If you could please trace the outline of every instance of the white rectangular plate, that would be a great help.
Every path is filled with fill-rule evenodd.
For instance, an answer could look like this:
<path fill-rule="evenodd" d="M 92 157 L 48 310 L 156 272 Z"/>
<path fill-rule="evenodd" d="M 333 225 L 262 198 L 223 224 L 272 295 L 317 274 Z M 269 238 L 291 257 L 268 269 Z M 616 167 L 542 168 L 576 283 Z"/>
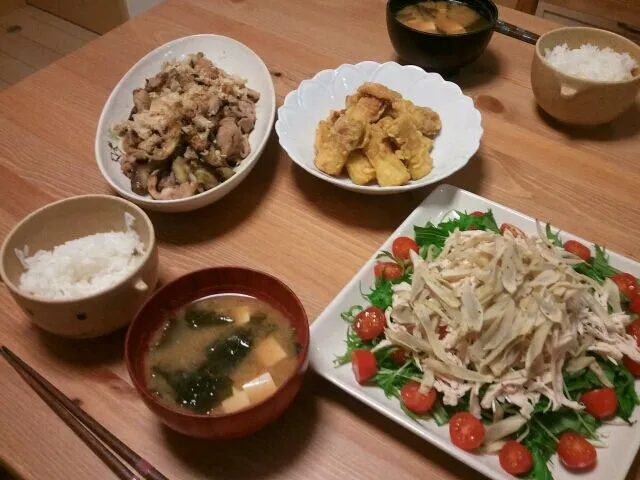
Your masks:
<path fill-rule="evenodd" d="M 452 445 L 449 438 L 448 427 L 439 427 L 432 421 L 416 421 L 404 414 L 397 399 L 387 399 L 382 390 L 375 386 L 361 386 L 356 383 L 350 364 L 336 368 L 333 362 L 336 356 L 344 353 L 347 326 L 339 314 L 355 304 L 365 305 L 361 291 L 368 291 L 374 282 L 373 268 L 376 260 L 375 253 L 362 268 L 314 322 L 311 328 L 312 340 L 310 358 L 312 366 L 318 373 L 356 398 L 463 462 L 492 479 L 501 480 L 514 478 L 504 472 L 498 463 L 497 456 L 467 453 Z M 534 219 L 491 201 L 449 185 L 441 185 L 419 206 L 409 216 L 381 247 L 380 250 L 391 250 L 392 240 L 399 236 L 413 236 L 413 225 L 422 226 L 429 221 L 438 224 L 453 210 L 471 211 L 492 209 L 498 224 L 505 222 L 513 224 L 528 233 L 535 234 L 536 230 Z M 609 443 L 608 448 L 598 450 L 598 462 L 596 468 L 580 475 L 572 474 L 560 465 L 555 456 L 552 460 L 551 468 L 554 479 L 611 480 L 624 479 L 640 445 L 640 425 L 633 426 L 621 425 L 606 425 L 600 431 Z M 611 264 L 619 269 L 640 277 L 640 264 L 609 251 Z M 563 232 L 562 240 L 573 239 L 581 241 L 587 245 L 592 243 Z M 640 417 L 640 408 L 636 408 L 633 417 L 634 422 Z M 636 382 L 636 390 L 640 391 L 640 382 Z"/>

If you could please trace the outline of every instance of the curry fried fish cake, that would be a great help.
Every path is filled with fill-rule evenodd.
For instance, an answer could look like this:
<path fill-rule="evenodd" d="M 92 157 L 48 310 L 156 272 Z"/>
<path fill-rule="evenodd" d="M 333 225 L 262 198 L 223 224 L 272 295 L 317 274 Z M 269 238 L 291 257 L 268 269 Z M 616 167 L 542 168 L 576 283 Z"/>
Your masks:
<path fill-rule="evenodd" d="M 386 135 L 382 129 L 377 123 L 370 127 L 370 134 L 368 143 L 364 146 L 364 152 L 375 170 L 377 180 L 380 186 L 398 186 L 406 183 L 410 180 L 410 175 L 408 170 L 400 158 L 396 155 L 391 146 Z"/>
<path fill-rule="evenodd" d="M 440 133 L 442 125 L 438 113 L 427 107 L 420 107 L 405 99 L 394 101 L 390 113 L 393 118 L 397 118 L 402 115 L 408 115 L 416 127 L 422 134 L 432 138 L 436 136 Z"/>
<path fill-rule="evenodd" d="M 367 157 L 361 150 L 355 150 L 349 154 L 346 164 L 346 168 L 351 181 L 358 185 L 364 185 L 376 180 L 376 171 Z"/>
<path fill-rule="evenodd" d="M 315 146 L 316 153 L 315 162 L 316 167 L 322 171 L 330 175 L 340 175 L 347 161 L 348 156 L 350 152 L 362 146 L 365 140 L 366 136 L 365 126 L 364 122 L 350 118 L 345 115 L 339 116 L 336 120 L 333 114 L 329 119 L 323 120 L 319 123 L 316 131 Z"/>
<path fill-rule="evenodd" d="M 380 122 L 381 126 L 387 135 L 392 138 L 399 148 L 396 153 L 403 161 L 406 165 L 414 181 L 422 178 L 428 174 L 433 168 L 433 163 L 430 153 L 433 143 L 431 139 L 421 134 L 410 117 L 406 115 L 402 115 L 397 118 L 393 119 L 386 117 Z"/>

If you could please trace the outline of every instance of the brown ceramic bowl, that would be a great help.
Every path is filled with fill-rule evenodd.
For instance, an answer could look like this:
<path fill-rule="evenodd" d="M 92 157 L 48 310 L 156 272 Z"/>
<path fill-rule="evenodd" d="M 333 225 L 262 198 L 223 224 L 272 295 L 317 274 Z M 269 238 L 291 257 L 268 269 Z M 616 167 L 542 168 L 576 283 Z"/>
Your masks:
<path fill-rule="evenodd" d="M 32 321 L 41 328 L 57 335 L 73 338 L 92 338 L 112 332 L 128 324 L 152 291 L 157 281 L 158 257 L 153 226 L 147 215 L 137 206 L 118 197 L 105 195 L 85 195 L 60 200 L 34 211 L 17 224 L 5 239 L 0 252 L 0 274 L 14 299 Z M 14 251 L 28 245 L 31 254 L 41 249 L 48 250 L 70 240 L 97 233 L 111 231 L 125 231 L 124 212 L 131 214 L 135 219 L 134 227 L 145 247 L 144 257 L 140 265 L 124 279 L 106 290 L 82 298 L 53 300 L 40 298 L 23 292 L 18 288 L 20 275 L 25 271 Z"/>
<path fill-rule="evenodd" d="M 139 311 L 129 328 L 125 343 L 125 358 L 130 377 L 146 405 L 163 422 L 172 429 L 189 436 L 202 438 L 227 439 L 243 437 L 259 430 L 274 420 L 284 412 L 300 389 L 303 377 L 308 367 L 309 333 L 308 319 L 301 303 L 292 290 L 273 276 L 246 268 L 225 266 L 200 270 L 183 276 L 159 289 Z M 148 391 L 145 370 L 145 361 L 151 339 L 170 313 L 191 302 L 207 296 L 227 293 L 234 293 L 252 296 L 267 303 L 282 313 L 291 323 L 295 331 L 300 348 L 298 363 L 293 375 L 271 396 L 262 402 L 240 411 L 226 415 L 212 416 L 193 413 L 187 410 L 171 407 Z"/>
<path fill-rule="evenodd" d="M 640 88 L 640 71 L 637 67 L 633 79 L 618 82 L 589 80 L 578 78 L 562 73 L 544 59 L 545 49 L 550 49 L 559 44 L 567 43 L 568 47 L 574 49 L 583 44 L 589 43 L 602 49 L 608 47 L 620 53 L 626 52 L 640 64 L 640 47 L 630 40 L 611 32 L 590 27 L 564 27 L 549 32 L 540 37 L 536 45 L 532 63 L 531 82 L 534 95 L 541 108 L 554 118 L 566 123 L 576 125 L 596 125 L 608 122 L 616 118 L 632 105 Z"/>

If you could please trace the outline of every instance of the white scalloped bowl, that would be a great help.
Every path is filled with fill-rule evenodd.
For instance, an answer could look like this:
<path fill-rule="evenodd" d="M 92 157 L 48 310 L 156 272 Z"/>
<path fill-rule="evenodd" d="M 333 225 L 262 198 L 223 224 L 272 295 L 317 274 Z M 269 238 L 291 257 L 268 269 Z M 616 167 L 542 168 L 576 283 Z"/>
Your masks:
<path fill-rule="evenodd" d="M 472 99 L 464 94 L 456 84 L 444 80 L 439 74 L 426 72 L 415 66 L 402 66 L 394 62 L 381 63 L 366 61 L 355 65 L 345 64 L 334 70 L 322 70 L 311 79 L 302 81 L 298 89 L 289 93 L 279 109 L 275 128 L 281 145 L 295 163 L 313 175 L 345 189 L 368 194 L 389 194 L 407 191 L 435 183 L 451 175 L 465 166 L 478 149 L 483 132 L 480 113 L 474 106 Z M 354 93 L 363 82 L 378 82 L 400 93 L 405 98 L 420 106 L 427 106 L 439 113 L 442 123 L 442 131 L 435 141 L 432 153 L 434 168 L 426 177 L 401 186 L 383 187 L 377 185 L 356 186 L 347 176 L 333 177 L 322 172 L 314 166 L 314 145 L 315 133 L 318 122 L 328 116 L 330 111 L 344 108 L 345 97 Z"/>
<path fill-rule="evenodd" d="M 110 185 L 118 194 L 145 209 L 166 212 L 183 212 L 197 209 L 217 201 L 240 184 L 256 164 L 266 145 L 274 121 L 276 104 L 275 93 L 270 73 L 261 58 L 247 46 L 231 38 L 210 34 L 201 34 L 176 39 L 153 50 L 135 64 L 124 76 L 113 90 L 105 105 L 99 120 L 95 142 L 95 150 L 96 160 L 102 174 Z M 260 93 L 261 97 L 256 106 L 256 126 L 249 136 L 251 152 L 235 169 L 236 174 L 226 181 L 204 192 L 186 198 L 171 200 L 156 200 L 147 195 L 139 195 L 132 191 L 129 178 L 122 173 L 119 161 L 113 158 L 111 145 L 112 139 L 111 129 L 113 124 L 128 118 L 132 105 L 132 91 L 144 85 L 145 79 L 153 76 L 160 71 L 163 62 L 172 59 L 184 59 L 188 54 L 203 52 L 207 58 L 230 74 L 235 74 L 247 80 L 247 85 Z"/>

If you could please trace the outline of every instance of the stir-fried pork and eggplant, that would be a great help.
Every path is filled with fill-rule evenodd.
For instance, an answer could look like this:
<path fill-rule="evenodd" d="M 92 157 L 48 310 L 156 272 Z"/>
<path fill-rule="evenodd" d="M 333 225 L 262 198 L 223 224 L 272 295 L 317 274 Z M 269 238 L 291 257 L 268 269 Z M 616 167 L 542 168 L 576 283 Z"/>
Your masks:
<path fill-rule="evenodd" d="M 259 93 L 246 86 L 245 81 L 217 67 L 200 52 L 179 61 L 175 60 L 164 63 L 160 72 L 147 80 L 145 86 L 132 91 L 134 106 L 128 119 L 114 126 L 114 130 L 121 139 L 122 156 L 120 161 L 122 170 L 131 180 L 131 188 L 137 194 L 150 196 L 158 201 L 188 197 L 212 188 L 233 176 L 235 167 L 250 153 L 249 136 L 256 123 L 256 104 L 259 99 Z"/>

